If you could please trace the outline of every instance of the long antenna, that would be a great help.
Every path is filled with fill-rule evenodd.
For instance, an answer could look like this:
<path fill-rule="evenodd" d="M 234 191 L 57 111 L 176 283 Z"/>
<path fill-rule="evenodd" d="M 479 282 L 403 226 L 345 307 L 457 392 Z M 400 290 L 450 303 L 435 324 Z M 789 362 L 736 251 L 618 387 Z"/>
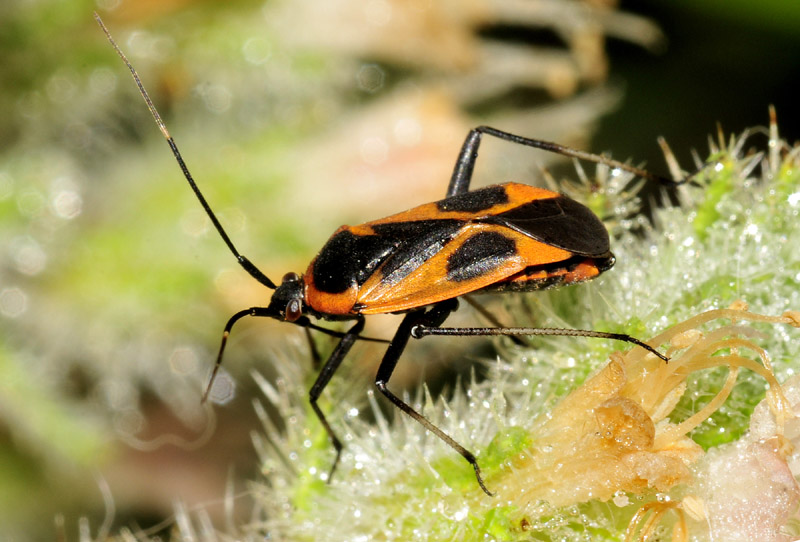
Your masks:
<path fill-rule="evenodd" d="M 155 121 L 168 144 L 184 175 L 195 195 L 221 237 L 242 267 L 254 278 L 259 282 L 271 289 L 276 289 L 276 285 L 246 257 L 240 254 L 229 237 L 196 184 L 183 159 L 174 141 L 134 68 L 113 38 L 96 11 L 94 17 L 114 49 L 130 71 L 133 78 Z"/>

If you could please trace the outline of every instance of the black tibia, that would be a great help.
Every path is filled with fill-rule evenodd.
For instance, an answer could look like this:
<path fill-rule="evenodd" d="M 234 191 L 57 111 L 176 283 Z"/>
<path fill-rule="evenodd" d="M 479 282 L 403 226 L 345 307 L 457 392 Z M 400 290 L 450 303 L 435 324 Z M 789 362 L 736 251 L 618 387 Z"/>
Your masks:
<path fill-rule="evenodd" d="M 636 338 L 626 334 L 577 329 L 557 328 L 532 328 L 510 327 L 462 328 L 445 328 L 423 324 L 419 324 L 412 329 L 412 336 L 417 339 L 427 336 L 506 336 L 511 337 L 541 335 L 552 336 L 575 336 L 610 339 L 629 343 L 643 348 L 666 362 L 670 359 L 651 346 Z"/>
<path fill-rule="evenodd" d="M 393 404 L 447 444 L 468 461 L 473 468 L 479 485 L 484 492 L 490 496 L 494 495 L 487 489 L 482 478 L 480 469 L 475 455 L 411 407 L 387 388 L 388 382 L 412 334 L 412 330 L 418 326 L 423 325 L 435 327 L 441 325 L 449 315 L 459 305 L 455 299 L 442 302 L 427 310 L 420 310 L 407 314 L 400 325 L 379 367 L 375 381 L 376 386 L 382 394 L 390 400 Z"/>
<path fill-rule="evenodd" d="M 333 430 L 317 403 L 320 396 L 334 374 L 364 328 L 365 321 L 362 316 L 345 334 L 328 359 L 325 363 L 309 393 L 310 404 L 329 436 L 336 451 L 336 456 L 329 474 L 329 480 L 331 479 L 339 461 L 342 448 L 342 443 Z"/>

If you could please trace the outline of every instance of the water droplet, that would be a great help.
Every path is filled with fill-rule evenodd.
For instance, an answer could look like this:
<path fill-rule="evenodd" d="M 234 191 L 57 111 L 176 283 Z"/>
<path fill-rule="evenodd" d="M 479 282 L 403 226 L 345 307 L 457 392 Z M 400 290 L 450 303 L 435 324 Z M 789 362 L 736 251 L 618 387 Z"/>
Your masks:
<path fill-rule="evenodd" d="M 177 374 L 182 375 L 190 374 L 196 370 L 198 366 L 198 358 L 192 349 L 188 347 L 179 347 L 174 349 L 169 358 L 169 363 L 172 371 Z"/>
<path fill-rule="evenodd" d="M 52 206 L 55 213 L 58 217 L 68 220 L 74 219 L 82 212 L 82 198 L 76 191 L 70 190 L 61 190 L 52 197 Z"/>
<path fill-rule="evenodd" d="M 36 240 L 27 236 L 14 239 L 11 244 L 11 248 L 12 256 L 16 264 L 17 270 L 22 273 L 28 275 L 37 275 L 43 271 L 47 262 L 47 255 Z"/>
<path fill-rule="evenodd" d="M 216 376 L 213 385 L 209 394 L 209 400 L 214 403 L 222 405 L 231 401 L 235 396 L 235 382 L 228 373 L 221 369 Z"/>
<path fill-rule="evenodd" d="M 99 95 L 107 95 L 112 93 L 115 89 L 117 85 L 117 75 L 113 70 L 107 67 L 98 67 L 93 70 L 89 77 L 88 84 L 91 93 Z"/>
<path fill-rule="evenodd" d="M 57 73 L 50 78 L 47 83 L 45 88 L 48 97 L 52 102 L 62 104 L 69 102 L 73 99 L 77 91 L 77 87 L 74 76 L 63 73 Z"/>
<path fill-rule="evenodd" d="M 363 64 L 359 70 L 356 76 L 357 83 L 360 89 L 371 94 L 379 90 L 384 86 L 385 80 L 385 72 L 378 64 Z"/>
<path fill-rule="evenodd" d="M 12 318 L 16 318 L 23 314 L 27 309 L 28 301 L 27 296 L 23 290 L 17 287 L 11 287 L 0 290 L 0 312 L 5 316 Z"/>
<path fill-rule="evenodd" d="M 242 47 L 242 52 L 244 57 L 247 62 L 256 65 L 264 64 L 272 55 L 272 49 L 268 41 L 259 37 L 251 37 L 246 41 Z"/>
<path fill-rule="evenodd" d="M 217 84 L 208 84 L 196 87 L 196 92 L 200 95 L 207 109 L 214 113 L 220 114 L 229 110 L 232 103 L 232 95 L 226 86 Z"/>
<path fill-rule="evenodd" d="M 32 218 L 38 217 L 41 213 L 45 203 L 44 198 L 41 193 L 35 190 L 29 190 L 22 193 L 17 197 L 17 207 L 22 215 Z"/>

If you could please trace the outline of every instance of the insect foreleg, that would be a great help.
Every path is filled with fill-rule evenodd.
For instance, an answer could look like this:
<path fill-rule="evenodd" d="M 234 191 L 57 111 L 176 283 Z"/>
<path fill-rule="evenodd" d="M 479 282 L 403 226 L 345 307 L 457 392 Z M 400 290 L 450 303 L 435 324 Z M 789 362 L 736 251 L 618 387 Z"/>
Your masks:
<path fill-rule="evenodd" d="M 364 317 L 360 317 L 358 321 L 347 331 L 322 368 L 309 392 L 310 403 L 315 413 L 328 434 L 336 452 L 336 456 L 330 470 L 328 479 L 331 479 L 340 459 L 342 444 L 340 440 L 334 432 L 317 402 L 323 391 L 347 354 L 363 330 L 365 323 Z"/>

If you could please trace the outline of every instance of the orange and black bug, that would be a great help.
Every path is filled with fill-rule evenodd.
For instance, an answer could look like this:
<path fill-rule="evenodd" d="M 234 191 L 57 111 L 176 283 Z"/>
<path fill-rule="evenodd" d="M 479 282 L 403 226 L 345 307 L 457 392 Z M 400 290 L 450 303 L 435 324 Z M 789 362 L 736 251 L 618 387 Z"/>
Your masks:
<path fill-rule="evenodd" d="M 275 290 L 267 307 L 252 307 L 236 313 L 227 321 L 211 381 L 219 368 L 228 335 L 236 322 L 245 316 L 274 318 L 341 338 L 310 390 L 310 403 L 336 449 L 332 474 L 343 446 L 316 402 L 356 340 L 374 340 L 361 336 L 367 314 L 406 313 L 379 366 L 374 384 L 391 402 L 453 448 L 473 466 L 479 486 L 488 494 L 475 456 L 390 391 L 387 385 L 409 339 L 432 335 L 480 336 L 569 335 L 609 338 L 635 344 L 666 360 L 653 348 L 628 335 L 573 329 L 487 327 L 447 328 L 440 327 L 458 306 L 458 297 L 474 293 L 534 290 L 590 280 L 614 265 L 609 236 L 602 222 L 585 206 L 557 192 L 511 182 L 470 191 L 470 183 L 482 136 L 486 134 L 514 143 L 603 164 L 669 185 L 675 182 L 630 165 L 549 142 L 526 138 L 485 126 L 470 131 L 462 147 L 444 199 L 358 226 L 343 226 L 333 234 L 302 275 L 287 273 L 278 286 L 237 250 L 194 181 L 173 140 L 129 61 L 113 40 L 97 14 L 96 19 L 129 70 L 194 193 L 220 235 L 244 270 L 266 287 Z M 346 332 L 340 333 L 315 324 L 308 318 L 356 321 Z"/>

